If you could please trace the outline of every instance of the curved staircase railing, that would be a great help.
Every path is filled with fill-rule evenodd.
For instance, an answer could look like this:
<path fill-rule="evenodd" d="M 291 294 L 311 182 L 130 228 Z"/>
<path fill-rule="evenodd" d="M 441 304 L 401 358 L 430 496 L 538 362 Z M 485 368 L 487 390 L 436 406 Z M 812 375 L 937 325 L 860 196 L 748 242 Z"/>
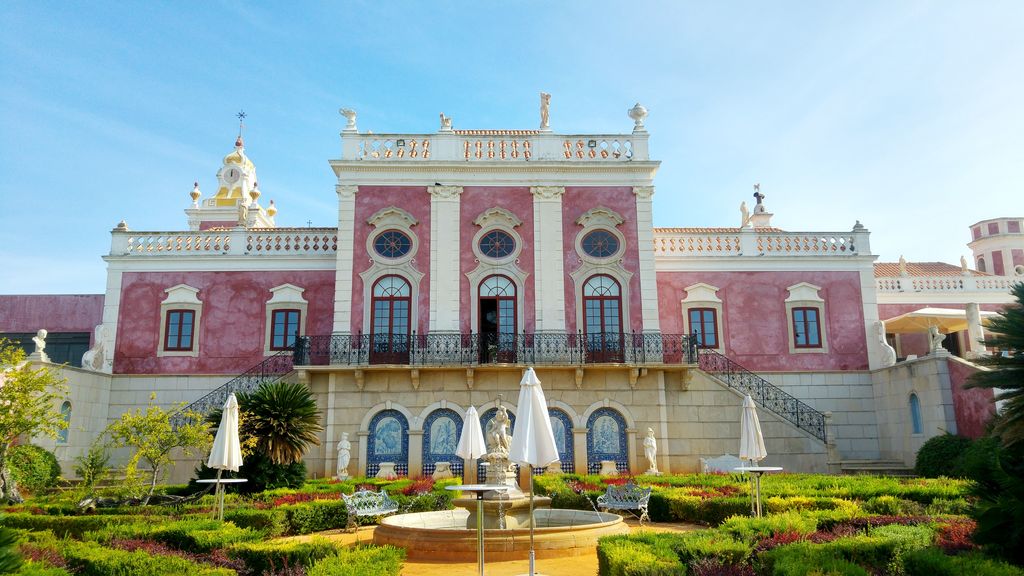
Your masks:
<path fill-rule="evenodd" d="M 247 392 L 253 392 L 262 384 L 275 382 L 283 378 L 292 372 L 294 354 L 293 350 L 285 350 L 268 357 L 245 372 L 182 408 L 171 419 L 172 425 L 176 427 L 185 422 L 187 418 L 185 414 L 190 412 L 205 415 L 214 410 L 222 408 L 230 393 Z"/>
<path fill-rule="evenodd" d="M 745 394 L 749 394 L 758 405 L 791 423 L 801 430 L 823 442 L 827 443 L 825 415 L 722 354 L 710 349 L 699 349 L 698 364 L 700 369 L 732 388 Z"/>

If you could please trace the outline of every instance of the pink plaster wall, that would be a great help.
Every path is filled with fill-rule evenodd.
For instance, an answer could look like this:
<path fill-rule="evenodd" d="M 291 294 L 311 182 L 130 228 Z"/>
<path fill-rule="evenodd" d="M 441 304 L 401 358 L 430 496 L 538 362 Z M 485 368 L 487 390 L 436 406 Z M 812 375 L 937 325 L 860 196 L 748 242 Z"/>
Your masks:
<path fill-rule="evenodd" d="M 104 295 L 100 294 L 91 295 L 0 295 L 0 333 L 34 333 L 41 328 L 55 333 L 68 332 L 87 332 L 91 335 L 95 327 L 102 322 Z"/>
<path fill-rule="evenodd" d="M 481 228 L 472 223 L 486 210 L 497 207 L 503 208 L 511 212 L 524 223 L 514 229 L 520 235 L 523 245 L 518 259 L 520 268 L 527 273 L 524 290 L 518 301 L 524 308 L 523 315 L 525 326 L 517 326 L 517 332 L 533 332 L 535 327 L 535 299 L 533 197 L 528 187 L 490 187 L 468 186 L 463 188 L 460 201 L 460 293 L 463 306 L 460 316 L 460 329 L 464 332 L 479 332 L 479 326 L 471 326 L 472 310 L 465 306 L 476 306 L 476 294 L 472 293 L 466 274 L 478 266 L 472 247 L 474 237 Z"/>
<path fill-rule="evenodd" d="M 965 303 L 945 303 L 939 304 L 929 303 L 909 304 L 878 304 L 879 319 L 885 320 L 926 307 L 956 309 L 963 310 L 967 307 Z M 929 341 L 926 333 L 916 334 L 912 333 L 899 335 L 899 352 L 902 358 L 911 355 L 923 356 L 929 354 Z M 1004 306 L 1000 304 L 980 304 L 979 308 L 984 311 L 1001 312 Z M 957 333 L 957 337 L 963 338 L 966 332 Z"/>
<path fill-rule="evenodd" d="M 684 334 L 682 301 L 686 296 L 685 287 L 702 282 L 719 288 L 717 295 L 723 302 L 723 317 L 718 321 L 724 333 L 725 354 L 748 369 L 758 371 L 865 370 L 868 366 L 859 273 L 853 272 L 807 272 L 657 272 L 659 302 L 662 333 Z M 790 354 L 788 318 L 784 301 L 789 295 L 787 288 L 800 282 L 807 282 L 820 287 L 819 296 L 825 300 L 825 316 L 822 322 L 829 350 L 828 354 L 810 353 Z"/>
<path fill-rule="evenodd" d="M 370 257 L 366 248 L 367 237 L 376 229 L 366 221 L 382 208 L 395 206 L 411 214 L 418 222 L 411 230 L 417 235 L 419 246 L 413 265 L 424 275 L 420 281 L 417 302 L 418 323 L 413 326 L 418 333 L 425 333 L 429 327 L 430 261 L 431 223 L 430 218 L 431 208 L 430 197 L 426 187 L 398 186 L 360 186 L 356 196 L 353 238 L 352 317 L 352 333 L 369 332 L 370 327 L 363 326 L 364 310 L 364 287 L 360 274 L 371 267 Z"/>
<path fill-rule="evenodd" d="M 977 372 L 978 368 L 968 363 L 951 358 L 948 362 L 953 401 L 958 434 L 972 438 L 979 438 L 984 435 L 986 425 L 994 413 L 994 392 L 990 389 L 965 389 L 964 385 L 972 374 Z"/>
<path fill-rule="evenodd" d="M 582 320 L 576 318 L 576 288 L 570 276 L 580 266 L 581 262 L 575 248 L 576 236 L 584 229 L 575 221 L 590 209 L 601 206 L 614 210 L 626 220 L 617 228 L 626 238 L 626 248 L 622 264 L 632 275 L 629 285 L 629 326 L 623 326 L 624 330 L 639 332 L 643 331 L 641 287 L 639 269 L 639 250 L 637 237 L 636 212 L 636 200 L 631 187 L 566 187 L 563 199 L 563 242 L 565 258 L 564 269 L 566 275 L 565 288 L 566 316 L 567 330 L 574 331 L 583 329 Z"/>
<path fill-rule="evenodd" d="M 1003 255 L 1001 250 L 996 250 L 991 253 L 992 265 L 992 270 L 993 274 L 1000 276 L 1005 275 L 1005 269 L 1003 259 Z"/>
<path fill-rule="evenodd" d="M 272 296 L 270 289 L 288 283 L 305 289 L 303 296 L 308 302 L 306 335 L 326 335 L 332 332 L 335 273 L 331 270 L 317 271 L 235 272 L 125 272 L 123 277 L 114 366 L 114 373 L 143 374 L 238 374 L 252 367 L 263 359 L 266 329 L 266 303 Z M 199 357 L 156 357 L 157 348 L 160 344 L 161 303 L 166 297 L 165 289 L 184 283 L 199 290 L 198 297 L 203 303 L 199 329 Z"/>

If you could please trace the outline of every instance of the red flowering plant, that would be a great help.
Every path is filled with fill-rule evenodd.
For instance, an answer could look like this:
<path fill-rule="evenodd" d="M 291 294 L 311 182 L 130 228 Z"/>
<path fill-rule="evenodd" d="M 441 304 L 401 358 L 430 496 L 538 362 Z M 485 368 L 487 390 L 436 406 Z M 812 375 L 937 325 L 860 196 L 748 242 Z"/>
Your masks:
<path fill-rule="evenodd" d="M 278 497 L 273 501 L 272 506 L 276 507 L 318 500 L 336 500 L 340 497 L 338 493 L 334 492 L 315 492 L 311 493 L 301 493 L 289 494 Z"/>
<path fill-rule="evenodd" d="M 972 535 L 977 528 L 977 524 L 974 520 L 964 518 L 962 519 L 952 519 L 947 523 L 940 525 L 936 535 L 935 544 L 947 554 L 956 554 L 978 549 L 978 545 L 973 542 Z"/>
<path fill-rule="evenodd" d="M 411 483 L 401 490 L 402 494 L 409 496 L 414 496 L 426 494 L 432 492 L 434 487 L 435 482 L 433 478 L 429 477 L 423 477 L 421 478 L 413 479 Z"/>

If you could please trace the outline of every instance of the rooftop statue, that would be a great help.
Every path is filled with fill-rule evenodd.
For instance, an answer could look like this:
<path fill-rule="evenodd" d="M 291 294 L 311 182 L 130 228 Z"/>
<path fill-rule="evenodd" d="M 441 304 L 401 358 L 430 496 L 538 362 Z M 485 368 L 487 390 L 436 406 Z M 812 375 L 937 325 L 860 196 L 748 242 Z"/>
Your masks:
<path fill-rule="evenodd" d="M 354 109 L 341 108 L 338 112 L 348 120 L 347 124 L 344 129 L 347 130 L 357 130 L 356 121 L 357 113 Z"/>
<path fill-rule="evenodd" d="M 551 95 L 545 92 L 540 92 L 540 115 L 541 119 L 540 126 L 540 130 L 550 130 L 549 123 L 549 110 Z"/>

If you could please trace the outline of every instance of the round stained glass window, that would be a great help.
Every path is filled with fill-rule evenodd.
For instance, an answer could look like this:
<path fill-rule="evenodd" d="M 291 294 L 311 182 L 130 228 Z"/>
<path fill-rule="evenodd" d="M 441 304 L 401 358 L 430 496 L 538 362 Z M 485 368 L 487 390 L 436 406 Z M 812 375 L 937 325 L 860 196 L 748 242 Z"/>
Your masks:
<path fill-rule="evenodd" d="M 410 251 L 413 243 L 407 234 L 396 230 L 388 230 L 378 235 L 374 240 L 373 246 L 376 253 L 385 258 L 399 258 L 407 255 Z"/>
<path fill-rule="evenodd" d="M 605 230 L 595 230 L 586 234 L 581 241 L 583 253 L 595 258 L 606 258 L 615 255 L 619 250 L 619 241 L 617 237 L 609 231 Z"/>
<path fill-rule="evenodd" d="M 481 253 L 485 256 L 491 258 L 503 258 L 512 254 L 515 249 L 515 239 L 509 234 L 502 230 L 493 230 L 484 234 L 479 243 L 479 248 Z"/>

